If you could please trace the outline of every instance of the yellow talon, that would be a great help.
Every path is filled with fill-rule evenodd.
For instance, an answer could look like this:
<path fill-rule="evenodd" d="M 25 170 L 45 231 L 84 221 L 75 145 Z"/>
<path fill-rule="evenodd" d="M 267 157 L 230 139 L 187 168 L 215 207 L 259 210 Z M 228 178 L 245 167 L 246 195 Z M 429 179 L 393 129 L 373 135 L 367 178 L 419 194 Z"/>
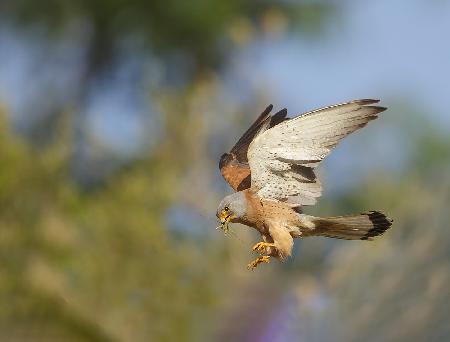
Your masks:
<path fill-rule="evenodd" d="M 247 266 L 249 270 L 253 270 L 261 263 L 269 263 L 270 261 L 270 257 L 268 256 L 261 256 L 259 257 L 247 265 Z"/>
<path fill-rule="evenodd" d="M 275 245 L 274 243 L 258 242 L 252 248 L 252 250 L 257 252 L 261 254 L 264 254 L 269 252 L 266 249 L 266 248 L 271 247 L 275 247 Z"/>

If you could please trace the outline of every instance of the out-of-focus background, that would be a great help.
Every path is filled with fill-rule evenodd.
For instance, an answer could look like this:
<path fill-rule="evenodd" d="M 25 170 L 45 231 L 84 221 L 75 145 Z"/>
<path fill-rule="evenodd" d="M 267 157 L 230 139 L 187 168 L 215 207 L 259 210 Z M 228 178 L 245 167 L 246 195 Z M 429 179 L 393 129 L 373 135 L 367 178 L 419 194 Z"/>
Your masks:
<path fill-rule="evenodd" d="M 441 341 L 450 339 L 450 44 L 450 1 L 309 1 L 177 0 L 155 1 L 133 0 L 2 0 L 0 8 L 0 341 Z M 324 198 L 307 212 L 327 216 L 377 209 L 387 212 L 395 221 L 393 228 L 375 242 L 337 241 L 320 237 L 296 241 L 294 257 L 284 264 L 273 262 L 250 273 L 244 266 L 256 256 L 249 249 L 259 236 L 246 227 L 235 225 L 228 236 L 214 229 L 216 204 L 231 190 L 218 174 L 218 159 L 270 102 L 278 109 L 287 107 L 290 115 L 355 98 L 380 98 L 389 109 L 379 119 L 341 144 L 319 169 L 325 188 Z"/>

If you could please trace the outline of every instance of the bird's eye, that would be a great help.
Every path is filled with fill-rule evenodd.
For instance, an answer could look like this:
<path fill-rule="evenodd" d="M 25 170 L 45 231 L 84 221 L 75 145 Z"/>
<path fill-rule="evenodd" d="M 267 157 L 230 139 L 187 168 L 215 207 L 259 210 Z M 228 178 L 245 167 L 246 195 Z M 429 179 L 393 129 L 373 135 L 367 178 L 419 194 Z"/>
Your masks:
<path fill-rule="evenodd" d="M 227 206 L 225 206 L 224 209 L 225 211 L 229 211 L 229 207 Z"/>

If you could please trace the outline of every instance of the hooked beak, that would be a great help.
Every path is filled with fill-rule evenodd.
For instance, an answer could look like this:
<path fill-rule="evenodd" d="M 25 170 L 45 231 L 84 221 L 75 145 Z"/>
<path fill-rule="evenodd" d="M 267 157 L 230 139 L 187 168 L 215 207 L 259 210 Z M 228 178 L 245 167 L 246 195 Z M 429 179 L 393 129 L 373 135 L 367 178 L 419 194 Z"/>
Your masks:
<path fill-rule="evenodd" d="M 229 222 L 231 218 L 231 216 L 227 211 L 223 210 L 219 213 L 218 217 L 220 221 L 221 224 L 223 225 Z"/>

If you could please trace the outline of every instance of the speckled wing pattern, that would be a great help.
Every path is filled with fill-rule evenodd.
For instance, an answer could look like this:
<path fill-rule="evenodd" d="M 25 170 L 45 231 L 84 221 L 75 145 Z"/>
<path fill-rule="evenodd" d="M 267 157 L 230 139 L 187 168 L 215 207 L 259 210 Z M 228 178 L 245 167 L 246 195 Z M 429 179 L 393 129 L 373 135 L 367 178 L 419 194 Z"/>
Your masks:
<path fill-rule="evenodd" d="M 283 122 L 263 132 L 255 137 L 248 149 L 248 161 L 251 171 L 251 186 L 260 198 L 283 201 L 295 206 L 316 204 L 316 198 L 321 197 L 322 187 L 314 172 L 314 168 L 323 160 L 338 143 L 342 139 L 351 133 L 363 127 L 370 121 L 377 118 L 377 114 L 387 109 L 386 108 L 372 105 L 379 102 L 378 100 L 362 99 L 318 109 L 304 114 Z"/>
<path fill-rule="evenodd" d="M 286 119 L 287 110 L 283 109 L 273 115 L 269 115 L 273 108 L 270 104 L 260 115 L 257 119 L 238 141 L 229 153 L 223 154 L 220 159 L 219 166 L 222 175 L 225 179 L 235 191 L 240 191 L 250 187 L 251 181 L 251 173 L 247 157 L 248 147 L 256 135 L 271 127 L 275 126 Z"/>

